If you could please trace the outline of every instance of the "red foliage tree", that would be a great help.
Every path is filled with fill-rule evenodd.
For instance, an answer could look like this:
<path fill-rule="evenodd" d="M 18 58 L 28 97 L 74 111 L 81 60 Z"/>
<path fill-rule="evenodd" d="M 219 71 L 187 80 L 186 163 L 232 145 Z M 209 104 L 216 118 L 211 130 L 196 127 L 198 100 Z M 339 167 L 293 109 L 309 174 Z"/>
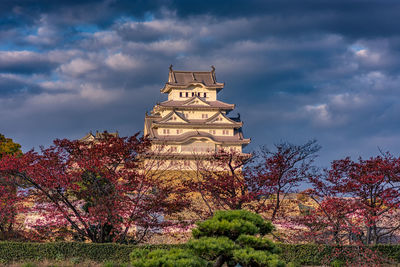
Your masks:
<path fill-rule="evenodd" d="M 195 170 L 197 174 L 195 178 L 187 181 L 186 186 L 196 192 L 200 194 L 202 201 L 206 208 L 206 211 L 203 206 L 193 207 L 197 214 L 206 218 L 213 215 L 216 210 L 232 210 L 241 209 L 249 202 L 254 199 L 254 195 L 248 191 L 248 185 L 243 174 L 242 169 L 251 159 L 251 154 L 243 154 L 233 150 L 230 151 L 220 150 L 211 155 L 197 155 L 196 165 Z"/>
<path fill-rule="evenodd" d="M 332 231 L 335 243 L 339 243 L 339 235 L 347 232 L 347 243 L 375 244 L 383 242 L 388 242 L 400 227 L 400 223 L 397 218 L 400 205 L 400 159 L 394 157 L 387 153 L 382 156 L 373 157 L 369 159 L 365 160 L 361 158 L 356 162 L 347 158 L 333 162 L 330 169 L 326 170 L 325 174 L 313 179 L 315 190 L 313 194 L 318 195 L 320 200 L 314 198 L 318 205 L 319 216 L 309 217 L 310 222 L 317 223 L 324 221 L 328 227 L 324 229 Z"/>
<path fill-rule="evenodd" d="M 33 221 L 34 226 L 57 227 L 68 226 L 81 241 L 88 239 L 94 242 L 127 242 L 131 230 L 135 230 L 136 236 L 130 241 L 139 242 L 149 230 L 154 230 L 169 223 L 162 217 L 180 211 L 187 203 L 183 196 L 184 189 L 174 184 L 174 178 L 163 175 L 149 163 L 150 143 L 146 138 L 138 138 L 138 134 L 128 138 L 120 138 L 105 134 L 104 137 L 91 143 L 84 143 L 80 141 L 60 140 L 55 140 L 53 145 L 46 149 L 42 148 L 41 154 L 31 151 L 20 157 L 6 156 L 0 161 L 0 173 L 2 177 L 17 177 L 14 182 L 22 181 L 34 189 L 30 191 L 36 202 L 35 211 L 40 214 L 40 219 Z"/>
<path fill-rule="evenodd" d="M 333 197 L 326 197 L 325 199 L 321 200 L 315 196 L 313 191 L 309 190 L 308 192 L 304 192 L 303 194 L 309 193 L 312 199 L 317 203 L 317 207 L 307 206 L 302 206 L 301 215 L 290 219 L 294 226 L 292 230 L 296 234 L 290 237 L 292 242 L 302 242 L 306 241 L 319 244 L 340 245 L 347 244 L 352 235 L 351 220 L 354 213 L 353 206 L 354 203 L 348 199 Z"/>
<path fill-rule="evenodd" d="M 23 210 L 24 208 L 22 204 L 23 196 L 17 192 L 17 188 L 13 183 L 9 181 L 8 177 L 3 177 L 0 181 L 0 240 L 4 240 L 11 239 L 19 237 L 19 234 L 15 231 L 16 219 L 17 214 Z"/>
<path fill-rule="evenodd" d="M 305 181 L 312 175 L 314 175 L 312 163 L 319 148 L 315 141 L 311 141 L 303 145 L 299 146 L 287 143 L 276 144 L 276 151 L 272 152 L 263 147 L 261 154 L 254 162 L 251 154 L 243 154 L 236 151 L 226 151 L 220 150 L 208 158 L 203 158 L 199 157 L 196 168 L 198 175 L 194 182 L 192 181 L 189 187 L 199 192 L 208 210 L 208 216 L 218 209 L 238 209 L 245 208 L 259 212 L 271 212 L 271 219 L 275 219 L 281 206 L 281 202 L 289 192 L 293 192 L 296 187 L 301 181 Z"/>
<path fill-rule="evenodd" d="M 4 177 L 0 177 L 0 240 L 4 240 L 18 237 L 19 235 L 16 230 L 15 227 L 17 223 L 16 219 L 16 215 L 23 210 L 22 200 L 23 196 L 18 191 L 17 187 L 10 180 L 9 175 Z M 20 149 L 22 147 L 18 144 L 13 142 L 13 140 L 4 136 L 5 135 L 0 134 L 0 161 L 3 156 L 10 155 L 21 155 L 22 153 Z"/>
<path fill-rule="evenodd" d="M 270 211 L 271 215 L 269 219 L 273 221 L 277 218 L 282 202 L 288 194 L 294 192 L 301 181 L 308 181 L 309 178 L 315 175 L 315 170 L 313 166 L 313 162 L 320 147 L 314 139 L 303 145 L 295 145 L 286 142 L 275 145 L 275 151 L 271 151 L 263 147 L 256 163 L 249 167 L 245 172 L 247 176 L 246 179 L 249 183 L 250 190 L 263 197 L 255 208 L 256 212 L 261 212 Z"/>

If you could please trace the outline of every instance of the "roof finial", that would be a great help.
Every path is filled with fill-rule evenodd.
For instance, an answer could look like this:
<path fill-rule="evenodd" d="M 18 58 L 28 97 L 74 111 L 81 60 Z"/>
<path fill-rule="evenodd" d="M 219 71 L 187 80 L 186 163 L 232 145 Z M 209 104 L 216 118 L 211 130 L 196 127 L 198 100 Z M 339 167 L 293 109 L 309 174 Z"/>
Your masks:
<path fill-rule="evenodd" d="M 174 71 L 173 70 L 173 66 L 172 63 L 169 67 L 170 72 Z"/>
<path fill-rule="evenodd" d="M 215 69 L 214 65 L 211 65 L 211 70 L 212 68 L 211 72 L 212 76 L 211 74 L 214 84 L 216 84 Z"/>

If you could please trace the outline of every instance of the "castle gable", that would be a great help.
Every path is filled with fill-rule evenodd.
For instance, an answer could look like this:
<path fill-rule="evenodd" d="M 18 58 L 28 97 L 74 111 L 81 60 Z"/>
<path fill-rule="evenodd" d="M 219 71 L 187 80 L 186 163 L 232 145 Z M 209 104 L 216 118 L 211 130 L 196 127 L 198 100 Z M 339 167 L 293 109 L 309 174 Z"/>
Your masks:
<path fill-rule="evenodd" d="M 189 123 L 187 119 L 179 113 L 175 112 L 177 111 L 172 111 L 163 118 L 160 120 L 156 122 L 159 123 Z"/>
<path fill-rule="evenodd" d="M 225 116 L 223 113 L 219 112 L 207 120 L 206 124 L 238 124 L 238 122 L 234 121 L 231 119 Z"/>
<path fill-rule="evenodd" d="M 205 106 L 210 107 L 210 104 L 207 102 L 203 100 L 200 97 L 196 96 L 195 96 L 190 99 L 189 99 L 182 104 L 182 106 Z"/>

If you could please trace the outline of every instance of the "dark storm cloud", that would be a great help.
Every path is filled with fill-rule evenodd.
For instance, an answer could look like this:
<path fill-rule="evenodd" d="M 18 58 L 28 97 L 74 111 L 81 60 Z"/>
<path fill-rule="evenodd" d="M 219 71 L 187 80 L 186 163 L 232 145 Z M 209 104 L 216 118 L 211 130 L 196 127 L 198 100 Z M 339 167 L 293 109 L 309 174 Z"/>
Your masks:
<path fill-rule="evenodd" d="M 5 75 L 0 74 L 0 99 L 2 98 L 19 97 L 29 97 L 29 95 L 32 95 L 37 94 L 41 92 L 41 88 L 37 85 L 33 83 L 28 82 L 23 79 L 19 77 L 15 77 L 14 75 Z"/>
<path fill-rule="evenodd" d="M 179 1 L 172 1 L 170 5 L 176 10 L 180 16 L 188 17 L 200 14 L 205 14 L 213 16 L 217 19 L 260 16 L 262 17 L 269 16 L 276 18 L 276 24 L 272 26 L 266 25 L 264 26 L 277 29 L 277 32 L 283 31 L 287 33 L 293 32 L 295 28 L 307 31 L 326 31 L 338 33 L 354 38 L 370 38 L 381 37 L 391 35 L 398 35 L 399 21 L 395 19 L 400 6 L 399 2 L 394 0 L 386 1 L 365 1 L 361 0 L 351 1 L 344 0 L 332 1 L 317 1 L 313 0 L 305 1 L 293 1 L 289 0 L 267 1 L 260 0 L 254 1 L 248 1 L 232 0 L 228 5 L 226 1 L 189 1 L 181 0 Z M 291 24 L 296 27 L 284 27 Z M 293 24 L 297 19 L 297 27 Z"/>
<path fill-rule="evenodd" d="M 172 63 L 175 69 L 209 70 L 211 65 L 217 66 L 217 79 L 226 83 L 226 88 L 221 91 L 220 98 L 224 101 L 238 105 L 232 116 L 240 112 L 245 123 L 244 133 L 253 140 L 252 147 L 262 144 L 270 145 L 282 139 L 300 143 L 316 137 L 324 148 L 321 152 L 321 165 L 337 157 L 376 154 L 378 146 L 396 153 L 400 152 L 400 124 L 396 123 L 400 115 L 400 37 L 398 33 L 400 5 L 398 1 L 195 1 L 112 1 L 43 1 L 0 1 L 0 132 L 17 140 L 26 149 L 43 144 L 49 144 L 53 138 L 79 138 L 91 130 L 119 130 L 121 134 L 131 134 L 143 128 L 143 115 L 157 102 L 166 99 L 158 92 L 167 78 L 168 66 Z"/>
<path fill-rule="evenodd" d="M 400 22 L 395 19 L 400 5 L 398 1 L 303 1 L 290 1 L 286 0 L 272 1 L 249 1 L 233 0 L 228 2 L 224 1 L 177 0 L 163 1 L 145 1 L 141 0 L 133 1 L 128 0 L 122 1 L 97 1 L 93 0 L 79 1 L 5 1 L 0 2 L 0 14 L 3 14 L 0 24 L 5 26 L 14 27 L 23 23 L 36 21 L 41 15 L 46 14 L 51 17 L 54 24 L 71 25 L 82 23 L 93 24 L 106 27 L 113 23 L 116 17 L 133 16 L 140 20 L 146 19 L 149 14 L 160 18 L 165 10 L 171 10 L 184 19 L 205 15 L 212 17 L 216 21 L 222 21 L 226 19 L 262 17 L 268 19 L 258 25 L 257 30 L 267 29 L 271 33 L 281 34 L 286 33 L 296 33 L 296 28 L 305 31 L 326 31 L 338 33 L 355 38 L 367 38 L 397 35 Z"/>
<path fill-rule="evenodd" d="M 36 53 L 28 51 L 0 51 L 0 73 L 18 73 L 25 74 L 38 73 L 42 73 L 49 72 L 59 64 L 48 59 L 46 55 Z"/>

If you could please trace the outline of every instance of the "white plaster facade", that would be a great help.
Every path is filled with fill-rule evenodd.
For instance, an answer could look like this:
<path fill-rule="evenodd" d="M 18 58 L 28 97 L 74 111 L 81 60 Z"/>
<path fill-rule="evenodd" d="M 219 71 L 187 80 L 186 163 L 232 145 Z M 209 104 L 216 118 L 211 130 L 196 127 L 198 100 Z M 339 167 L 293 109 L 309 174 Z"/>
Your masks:
<path fill-rule="evenodd" d="M 212 66 L 212 71 L 204 72 L 180 71 L 173 70 L 171 65 L 170 69 L 168 81 L 160 92 L 168 95 L 168 100 L 155 105 L 150 113 L 145 116 L 144 134 L 151 139 L 153 151 L 158 151 L 160 156 L 165 155 L 165 161 L 168 161 L 167 165 L 170 165 L 185 169 L 191 165 L 193 160 L 199 155 L 213 153 L 219 149 L 230 150 L 241 152 L 243 147 L 250 143 L 250 139 L 243 138 L 242 128 L 243 124 L 239 116 L 235 118 L 228 117 L 228 113 L 234 109 L 235 105 L 222 102 L 217 99 L 218 92 L 223 89 L 224 84 L 216 82 L 215 70 Z"/>

